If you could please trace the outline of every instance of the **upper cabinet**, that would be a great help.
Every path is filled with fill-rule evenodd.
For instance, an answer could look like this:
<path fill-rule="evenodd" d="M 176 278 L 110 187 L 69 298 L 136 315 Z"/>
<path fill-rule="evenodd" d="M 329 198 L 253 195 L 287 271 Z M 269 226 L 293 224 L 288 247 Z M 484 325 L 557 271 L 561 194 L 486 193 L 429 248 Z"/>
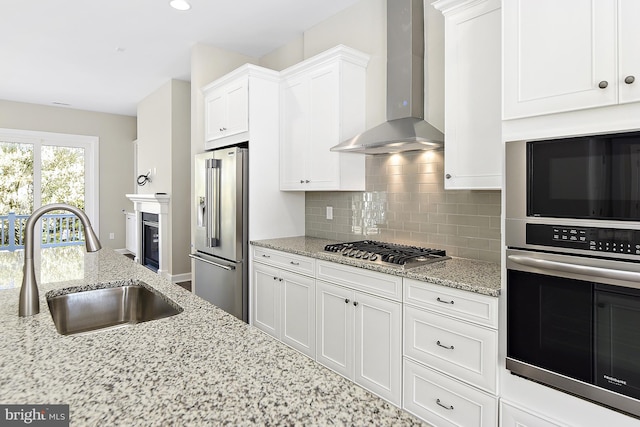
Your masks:
<path fill-rule="evenodd" d="M 330 148 L 364 130 L 365 116 L 366 67 L 369 59 L 368 55 L 344 46 L 338 46 L 282 71 L 281 96 L 280 177 L 280 190 L 322 191 L 335 190 L 364 191 L 365 187 L 365 159 L 364 155 L 331 152 Z"/>
<path fill-rule="evenodd" d="M 504 69 L 503 114 L 504 120 L 640 101 L 640 57 L 637 53 L 640 49 L 640 29 L 635 21 L 640 14 L 640 3 L 636 0 L 564 0 L 560 2 L 553 0 L 512 0 L 504 2 Z"/>
<path fill-rule="evenodd" d="M 278 72 L 249 64 L 246 64 L 203 88 L 205 107 L 205 149 L 213 149 L 250 140 L 249 139 L 249 117 L 250 105 L 249 101 L 250 91 L 254 97 L 265 96 L 260 89 L 260 84 L 255 84 L 256 79 L 278 82 L 279 78 Z"/>
<path fill-rule="evenodd" d="M 432 4 L 445 15 L 445 139 L 444 157 L 445 189 L 500 189 L 502 184 L 501 91 L 501 0 L 439 0 Z"/>

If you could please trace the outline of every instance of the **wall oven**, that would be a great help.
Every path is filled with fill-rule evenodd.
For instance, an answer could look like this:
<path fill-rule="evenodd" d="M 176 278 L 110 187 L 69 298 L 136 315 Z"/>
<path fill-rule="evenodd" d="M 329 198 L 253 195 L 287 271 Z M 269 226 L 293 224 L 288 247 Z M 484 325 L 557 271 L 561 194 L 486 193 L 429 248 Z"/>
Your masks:
<path fill-rule="evenodd" d="M 507 250 L 507 368 L 513 373 L 640 418 L 640 132 L 535 141 L 506 142 L 505 235 Z"/>

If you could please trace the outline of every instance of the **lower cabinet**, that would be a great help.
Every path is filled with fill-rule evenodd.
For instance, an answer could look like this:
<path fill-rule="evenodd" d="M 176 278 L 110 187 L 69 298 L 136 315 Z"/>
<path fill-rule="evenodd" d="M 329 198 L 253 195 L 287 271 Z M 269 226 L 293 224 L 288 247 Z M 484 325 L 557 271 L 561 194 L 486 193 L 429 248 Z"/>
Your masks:
<path fill-rule="evenodd" d="M 476 427 L 497 426 L 497 398 L 487 393 L 472 388 L 462 382 L 413 361 L 405 357 L 404 366 L 404 409 L 438 427 L 455 427 L 459 426 Z"/>
<path fill-rule="evenodd" d="M 254 297 L 253 306 L 253 325 L 279 339 L 286 344 L 315 359 L 315 282 L 314 278 L 265 265 L 254 263 L 252 278 L 253 278 Z"/>
<path fill-rule="evenodd" d="M 517 406 L 501 400 L 500 407 L 500 427 L 568 427 L 563 424 L 558 423 L 523 409 Z"/>
<path fill-rule="evenodd" d="M 401 303 L 378 297 L 342 286 L 318 280 L 316 284 L 317 318 L 317 361 L 398 406 L 401 404 L 401 383 L 402 379 L 401 348 Z"/>
<path fill-rule="evenodd" d="M 494 427 L 498 425 L 497 369 L 498 351 L 498 298 L 487 296 L 405 278 L 403 285 L 404 299 L 404 332 L 403 355 L 404 359 L 403 398 L 403 408 L 435 426 Z"/>

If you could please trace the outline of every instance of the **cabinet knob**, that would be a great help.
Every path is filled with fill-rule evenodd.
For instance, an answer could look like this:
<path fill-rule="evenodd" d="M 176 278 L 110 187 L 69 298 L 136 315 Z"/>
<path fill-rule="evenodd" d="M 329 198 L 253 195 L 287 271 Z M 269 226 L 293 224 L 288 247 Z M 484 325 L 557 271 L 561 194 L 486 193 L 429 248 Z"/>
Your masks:
<path fill-rule="evenodd" d="M 299 266 L 301 264 L 298 262 L 290 261 L 290 265 L 291 264 L 295 266 Z"/>
<path fill-rule="evenodd" d="M 635 79 L 635 77 L 631 75 L 625 78 L 624 81 L 626 84 L 630 84 L 634 83 Z"/>
<path fill-rule="evenodd" d="M 281 278 L 277 279 L 281 282 L 283 281 L 283 278 Z"/>
<path fill-rule="evenodd" d="M 277 276 L 276 278 L 274 275 L 273 280 L 277 280 Z"/>
<path fill-rule="evenodd" d="M 345 303 L 349 304 L 348 303 L 351 301 L 349 299 L 345 299 Z"/>
<path fill-rule="evenodd" d="M 300 180 L 300 183 L 304 183 L 304 180 Z"/>
<path fill-rule="evenodd" d="M 358 304 L 357 300 L 356 302 L 355 300 L 353 303 L 354 306 L 357 306 Z"/>
<path fill-rule="evenodd" d="M 305 183 L 309 183 L 310 181 L 309 180 L 305 180 Z"/>
<path fill-rule="evenodd" d="M 608 82 L 606 81 L 601 81 L 600 83 L 599 81 L 598 87 L 602 89 L 604 89 L 608 87 Z"/>
<path fill-rule="evenodd" d="M 452 175 L 450 174 L 446 174 L 445 177 L 447 179 L 451 179 L 452 177 Z"/>

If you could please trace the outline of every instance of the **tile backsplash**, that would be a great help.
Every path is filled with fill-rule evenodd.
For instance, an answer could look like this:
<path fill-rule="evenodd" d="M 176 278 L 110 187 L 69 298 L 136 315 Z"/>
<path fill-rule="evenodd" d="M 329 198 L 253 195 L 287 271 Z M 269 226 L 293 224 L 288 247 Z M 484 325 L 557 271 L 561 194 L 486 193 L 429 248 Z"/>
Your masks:
<path fill-rule="evenodd" d="M 501 192 L 497 190 L 444 190 L 443 150 L 366 156 L 366 192 L 306 192 L 306 236 L 319 237 L 339 241 L 349 241 L 367 239 L 445 249 L 448 255 L 496 262 L 500 262 L 500 232 Z M 326 219 L 326 206 L 333 207 L 333 220 Z"/>

